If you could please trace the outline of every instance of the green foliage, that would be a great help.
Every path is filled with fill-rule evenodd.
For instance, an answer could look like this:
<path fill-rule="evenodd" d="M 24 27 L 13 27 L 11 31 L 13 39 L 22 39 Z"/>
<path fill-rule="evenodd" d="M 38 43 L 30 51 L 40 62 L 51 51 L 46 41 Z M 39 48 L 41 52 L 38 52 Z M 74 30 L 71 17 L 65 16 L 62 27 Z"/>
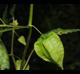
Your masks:
<path fill-rule="evenodd" d="M 20 70 L 21 65 L 21 61 L 23 60 L 17 60 L 16 63 L 16 70 Z M 30 68 L 28 64 L 27 67 L 23 70 L 30 70 L 28 69 Z"/>
<path fill-rule="evenodd" d="M 10 69 L 9 57 L 5 46 L 1 39 L 0 40 L 0 68 L 1 70 Z"/>
<path fill-rule="evenodd" d="M 10 22 L 11 25 L 18 26 L 18 24 L 19 24 L 17 20 L 14 20 L 11 24 Z"/>
<path fill-rule="evenodd" d="M 37 55 L 44 60 L 50 62 L 54 63 L 54 60 L 63 70 L 63 64 L 64 52 L 64 48 L 62 43 L 59 37 L 56 33 L 52 32 L 51 32 L 44 34 L 36 41 L 34 45 L 34 49 Z"/>
<path fill-rule="evenodd" d="M 25 46 L 26 46 L 25 36 L 24 38 L 24 36 L 20 36 L 18 39 L 19 42 Z"/>
<path fill-rule="evenodd" d="M 2 40 L 1 41 L 1 37 L 3 33 L 8 31 L 12 31 L 12 35 L 11 46 L 11 54 L 10 54 L 13 60 L 14 66 L 15 64 L 15 69 L 18 70 L 29 70 L 30 68 L 29 64 L 28 63 L 33 52 L 33 49 L 32 51 L 29 55 L 28 59 L 27 60 L 25 59 L 26 55 L 26 50 L 27 52 L 26 48 L 27 50 L 29 46 L 30 41 L 29 43 L 32 33 L 32 27 L 40 33 L 41 35 L 34 44 L 34 49 L 37 55 L 45 61 L 52 63 L 56 63 L 63 71 L 63 67 L 64 51 L 64 47 L 60 38 L 58 35 L 61 35 L 70 33 L 80 31 L 80 29 L 66 29 L 58 28 L 51 31 L 48 31 L 50 32 L 44 34 L 39 31 L 33 24 L 32 26 L 32 22 L 33 8 L 33 4 L 30 5 L 30 12 L 28 26 L 19 26 L 19 25 L 18 21 L 14 19 L 14 13 L 13 13 L 15 9 L 15 5 L 16 7 L 15 3 L 13 7 L 11 10 L 10 14 L 12 15 L 13 19 L 13 21 L 9 23 L 9 22 L 6 17 L 7 13 L 7 9 L 6 7 L 4 14 L 3 12 L 3 16 L 2 19 L 0 19 L 2 22 L 2 24 L 0 24 L 0 68 L 1 70 L 10 69 L 9 57 L 5 46 Z M 13 52 L 14 37 L 14 33 L 16 33 L 18 35 L 15 30 L 20 29 L 24 29 L 22 28 L 27 28 L 29 29 L 29 33 L 27 39 L 27 43 L 24 36 L 22 35 L 18 37 L 18 41 L 25 46 L 25 50 L 24 48 L 22 59 L 20 57 L 20 60 L 16 60 L 15 62 L 15 56 Z M 27 44 L 27 48 L 26 46 Z"/>
<path fill-rule="evenodd" d="M 21 62 L 21 60 L 17 60 L 16 63 L 16 70 L 20 70 Z"/>

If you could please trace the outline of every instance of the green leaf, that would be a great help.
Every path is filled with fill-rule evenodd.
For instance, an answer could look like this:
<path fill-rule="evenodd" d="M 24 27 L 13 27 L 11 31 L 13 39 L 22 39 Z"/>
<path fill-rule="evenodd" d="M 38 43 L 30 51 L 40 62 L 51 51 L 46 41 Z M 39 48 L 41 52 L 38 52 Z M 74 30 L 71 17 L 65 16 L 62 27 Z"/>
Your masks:
<path fill-rule="evenodd" d="M 14 20 L 13 23 L 14 26 L 18 26 L 18 24 L 19 24 L 17 20 Z"/>
<path fill-rule="evenodd" d="M 25 70 L 29 70 L 30 68 L 30 66 L 28 64 L 26 68 L 25 69 Z"/>
<path fill-rule="evenodd" d="M 6 48 L 3 43 L 1 39 L 0 40 L 0 68 L 1 70 L 10 69 L 9 57 L 7 52 L 6 49 Z"/>
<path fill-rule="evenodd" d="M 26 46 L 26 42 L 24 36 L 20 36 L 18 39 L 19 42 L 25 46 Z"/>
<path fill-rule="evenodd" d="M 16 63 L 16 70 L 20 70 L 21 62 L 21 60 L 17 60 Z"/>
<path fill-rule="evenodd" d="M 20 70 L 21 62 L 23 60 L 16 60 L 16 70 Z M 30 70 L 28 69 L 30 68 L 28 64 L 26 68 L 24 69 L 26 70 Z M 26 62 L 26 61 L 25 60 L 25 62 Z"/>
<path fill-rule="evenodd" d="M 18 24 L 19 24 L 17 20 L 13 20 L 13 22 L 9 24 L 12 24 L 10 25 L 18 26 Z"/>
<path fill-rule="evenodd" d="M 34 49 L 37 55 L 44 60 L 48 62 L 52 62 L 52 63 L 56 62 L 59 66 L 60 67 L 63 69 L 63 64 L 64 52 L 64 48 L 62 43 L 58 35 L 54 32 L 48 32 L 48 33 L 41 35 L 41 37 L 36 41 L 34 45 Z"/>

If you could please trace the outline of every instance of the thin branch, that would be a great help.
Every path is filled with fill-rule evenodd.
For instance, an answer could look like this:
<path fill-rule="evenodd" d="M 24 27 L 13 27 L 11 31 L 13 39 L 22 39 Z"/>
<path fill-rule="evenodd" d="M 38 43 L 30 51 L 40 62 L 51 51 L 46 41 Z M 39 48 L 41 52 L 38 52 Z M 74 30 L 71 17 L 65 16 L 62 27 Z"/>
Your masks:
<path fill-rule="evenodd" d="M 15 55 L 13 55 L 15 57 L 19 59 L 21 58 Z M 11 54 L 7 54 L 10 56 L 13 56 Z"/>
<path fill-rule="evenodd" d="M 28 26 L 29 28 L 29 32 L 27 40 L 27 45 L 26 45 L 24 50 L 23 53 L 21 65 L 21 69 L 23 67 L 23 63 L 25 59 L 27 50 L 29 46 L 30 40 L 32 33 L 32 22 L 33 10 L 33 4 L 30 4 L 30 9 L 29 13 L 30 11 L 29 18 Z"/>
<path fill-rule="evenodd" d="M 0 18 L 0 21 L 4 24 L 2 25 L 6 25 L 4 21 Z"/>
<path fill-rule="evenodd" d="M 31 26 L 35 29 L 36 29 L 38 33 L 42 35 L 42 34 L 39 30 L 38 28 L 33 25 Z"/>
<path fill-rule="evenodd" d="M 33 13 L 33 4 L 30 4 L 30 9 L 29 20 L 28 25 L 32 27 L 32 23 Z"/>
<path fill-rule="evenodd" d="M 28 58 L 23 68 L 24 71 L 25 69 L 26 68 L 31 57 L 34 51 L 33 49 L 30 53 Z"/>
<path fill-rule="evenodd" d="M 7 29 L 0 30 L 0 32 L 3 32 L 12 31 L 13 28 L 8 28 L 10 29 L 5 28 Z M 16 30 L 20 29 L 29 28 L 27 26 L 25 27 L 18 27 L 14 29 Z"/>
<path fill-rule="evenodd" d="M 16 66 L 15 63 L 14 52 L 13 51 L 14 47 L 13 49 L 14 45 L 13 47 L 14 43 L 14 27 L 12 31 L 12 35 L 11 46 L 11 54 L 14 65 L 15 66 Z"/>

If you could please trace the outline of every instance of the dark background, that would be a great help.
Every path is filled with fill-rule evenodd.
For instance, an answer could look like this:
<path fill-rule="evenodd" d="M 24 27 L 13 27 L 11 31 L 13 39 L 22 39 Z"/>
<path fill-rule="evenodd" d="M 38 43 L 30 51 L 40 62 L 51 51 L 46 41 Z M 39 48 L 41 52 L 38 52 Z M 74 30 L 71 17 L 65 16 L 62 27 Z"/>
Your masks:
<path fill-rule="evenodd" d="M 63 28 L 65 29 L 70 28 L 74 29 L 72 28 L 80 28 L 80 4 L 51 4 L 34 4 L 33 22 L 33 26 L 34 25 L 43 33 L 45 33 L 56 28 Z M 61 39 L 63 43 L 64 47 L 65 54 L 64 57 L 64 70 L 80 70 L 80 32 L 75 32 L 77 33 L 73 33 L 65 35 L 60 36 Z M 31 58 L 29 63 L 30 65 L 30 69 L 33 70 L 55 70 L 59 67 L 55 64 L 52 64 L 44 61 L 37 56 L 35 52 L 34 52 Z M 26 25 L 28 24 L 29 10 L 29 4 L 16 4 L 15 14 L 14 12 L 14 14 L 16 19 L 18 20 L 20 26 L 21 25 Z M 15 34 L 14 45 L 14 54 L 20 57 L 21 57 L 24 46 L 17 41 L 17 37 L 18 38 Z M 11 36 L 11 32 L 8 32 L 4 33 L 2 38 L 6 46 L 9 53 L 10 53 Z M 34 42 L 36 41 L 39 36 L 40 38 L 40 34 L 34 29 L 33 28 L 32 38 L 31 36 L 30 46 L 28 50 L 28 54 L 27 55 L 29 54 L 31 49 L 33 49 Z M 30 30 L 24 29 L 20 30 L 17 30 L 18 35 L 21 36 L 19 35 L 24 35 L 25 37 L 26 38 L 27 38 L 28 32 Z M 6 6 L 6 4 L 0 4 L 0 17 L 2 17 L 4 10 Z M 8 5 L 8 9 L 7 18 L 9 21 L 11 17 L 10 13 L 10 9 L 11 9 L 13 5 L 11 4 L 12 5 Z M 13 70 L 12 66 L 11 67 Z"/>

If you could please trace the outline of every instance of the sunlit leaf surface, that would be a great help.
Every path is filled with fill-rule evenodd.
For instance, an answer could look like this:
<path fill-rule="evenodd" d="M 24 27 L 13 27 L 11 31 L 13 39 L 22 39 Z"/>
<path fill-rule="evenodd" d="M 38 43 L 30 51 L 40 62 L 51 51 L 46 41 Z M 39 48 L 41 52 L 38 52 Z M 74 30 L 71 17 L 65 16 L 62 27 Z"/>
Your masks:
<path fill-rule="evenodd" d="M 0 68 L 1 70 L 10 69 L 9 57 L 7 52 L 6 49 L 6 48 L 3 43 L 1 39 L 0 40 Z"/>
<path fill-rule="evenodd" d="M 48 62 L 50 62 L 54 63 L 54 62 L 58 64 L 60 68 L 61 67 L 63 70 L 63 64 L 64 52 L 64 48 L 62 43 L 59 37 L 56 33 L 52 32 L 47 32 L 49 33 L 44 34 L 36 41 L 34 45 L 34 49 L 37 55 L 44 60 Z"/>
<path fill-rule="evenodd" d="M 20 70 L 21 62 L 21 60 L 17 60 L 16 63 L 16 70 Z"/>
<path fill-rule="evenodd" d="M 26 42 L 24 36 L 20 36 L 18 39 L 19 42 L 25 46 L 26 46 Z"/>

